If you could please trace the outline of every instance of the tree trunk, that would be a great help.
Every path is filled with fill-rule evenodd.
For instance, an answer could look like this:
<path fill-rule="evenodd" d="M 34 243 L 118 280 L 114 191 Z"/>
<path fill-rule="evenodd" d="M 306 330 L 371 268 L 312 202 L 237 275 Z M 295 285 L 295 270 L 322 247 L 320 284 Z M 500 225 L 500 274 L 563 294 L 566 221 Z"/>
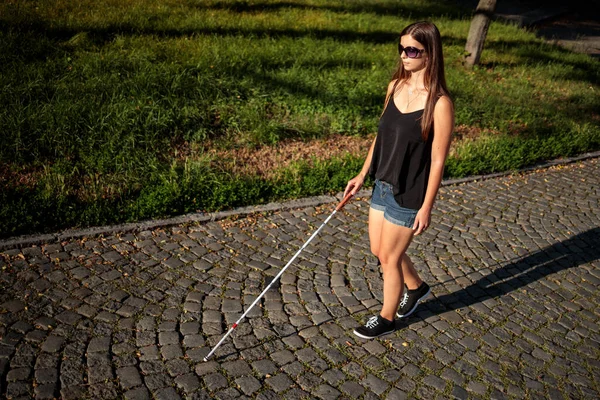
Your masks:
<path fill-rule="evenodd" d="M 479 64 L 480 57 L 484 44 L 491 19 L 495 11 L 496 5 L 496 0 L 479 0 L 479 2 L 472 20 L 469 31 L 465 49 L 467 54 L 465 57 L 466 64 L 470 67 Z"/>

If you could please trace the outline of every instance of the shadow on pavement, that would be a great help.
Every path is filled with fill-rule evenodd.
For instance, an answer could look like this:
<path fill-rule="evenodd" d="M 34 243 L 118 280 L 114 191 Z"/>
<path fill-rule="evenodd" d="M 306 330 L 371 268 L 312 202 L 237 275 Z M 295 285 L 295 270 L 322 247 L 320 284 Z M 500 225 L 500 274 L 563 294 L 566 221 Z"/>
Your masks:
<path fill-rule="evenodd" d="M 453 293 L 442 295 L 435 299 L 423 303 L 430 311 L 418 311 L 415 315 L 423 317 L 423 313 L 436 315 L 452 310 L 463 308 L 493 298 L 498 298 L 552 274 L 600 259 L 600 228 L 594 228 L 548 247 L 513 262 L 480 279 L 471 285 Z"/>

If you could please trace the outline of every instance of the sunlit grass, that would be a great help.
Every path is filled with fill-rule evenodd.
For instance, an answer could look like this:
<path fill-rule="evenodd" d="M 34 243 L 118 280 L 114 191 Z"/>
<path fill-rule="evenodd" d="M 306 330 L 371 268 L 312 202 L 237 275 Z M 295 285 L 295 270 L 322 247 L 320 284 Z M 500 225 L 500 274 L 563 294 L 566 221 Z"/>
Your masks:
<path fill-rule="evenodd" d="M 463 68 L 464 45 L 470 22 L 468 11 L 456 9 L 449 2 L 423 1 L 244 1 L 156 0 L 112 1 L 23 0 L 0 3 L 0 130 L 0 166 L 7 172 L 0 176 L 2 235 L 139 219 L 197 210 L 211 210 L 337 190 L 360 166 L 362 154 L 315 164 L 307 161 L 281 173 L 279 181 L 262 182 L 257 176 L 237 176 L 215 167 L 207 150 L 276 145 L 286 140 L 309 140 L 333 135 L 366 136 L 376 131 L 385 89 L 397 61 L 396 44 L 398 32 L 413 20 L 430 19 L 438 25 L 443 36 L 447 78 L 456 105 L 456 123 L 481 134 L 455 142 L 446 176 L 460 176 L 517 168 L 542 160 L 600 148 L 598 82 L 600 71 L 597 61 L 544 43 L 533 34 L 508 24 L 492 23 L 480 66 L 472 70 Z"/>

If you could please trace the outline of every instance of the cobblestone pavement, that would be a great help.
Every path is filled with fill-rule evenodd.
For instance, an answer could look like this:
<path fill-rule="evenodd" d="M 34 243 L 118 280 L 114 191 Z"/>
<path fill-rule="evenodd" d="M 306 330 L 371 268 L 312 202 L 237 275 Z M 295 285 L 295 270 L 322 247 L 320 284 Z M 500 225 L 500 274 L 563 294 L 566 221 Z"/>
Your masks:
<path fill-rule="evenodd" d="M 395 333 L 369 342 L 354 337 L 351 330 L 380 308 L 382 281 L 374 258 L 369 252 L 366 221 L 369 196 L 354 200 L 334 218 L 283 275 L 280 282 L 249 315 L 208 362 L 201 361 L 226 330 L 332 210 L 335 204 L 279 211 L 203 223 L 3 250 L 0 254 L 0 394 L 9 398 L 115 399 L 294 398 L 416 398 L 531 399 L 600 398 L 600 268 L 600 159 L 590 160 L 524 174 L 442 187 L 432 227 L 414 242 L 410 252 L 434 294 L 407 322 L 399 323 Z"/>

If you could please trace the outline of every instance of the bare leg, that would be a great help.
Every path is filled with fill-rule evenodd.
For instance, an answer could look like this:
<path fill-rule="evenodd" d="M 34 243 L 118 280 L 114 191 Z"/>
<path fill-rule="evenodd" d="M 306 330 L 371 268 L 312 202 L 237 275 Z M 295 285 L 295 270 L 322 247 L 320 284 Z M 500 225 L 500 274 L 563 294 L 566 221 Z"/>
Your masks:
<path fill-rule="evenodd" d="M 423 282 L 419 276 L 415 268 L 413 263 L 407 254 L 405 253 L 402 258 L 401 265 L 402 263 L 402 270 L 405 280 L 406 286 L 411 290 L 417 289 Z"/>
<path fill-rule="evenodd" d="M 379 257 L 379 250 L 382 230 L 382 226 L 384 221 L 384 212 L 380 211 L 370 208 L 369 215 L 369 220 L 368 227 L 370 244 L 371 252 L 377 257 Z"/>
<path fill-rule="evenodd" d="M 379 244 L 378 255 L 381 262 L 384 283 L 383 288 L 383 293 L 384 301 L 380 315 L 387 320 L 394 320 L 400 301 L 402 295 L 404 284 L 404 279 L 402 265 L 403 256 L 411 241 L 413 236 L 413 229 L 395 225 L 385 220 L 383 220 Z"/>

